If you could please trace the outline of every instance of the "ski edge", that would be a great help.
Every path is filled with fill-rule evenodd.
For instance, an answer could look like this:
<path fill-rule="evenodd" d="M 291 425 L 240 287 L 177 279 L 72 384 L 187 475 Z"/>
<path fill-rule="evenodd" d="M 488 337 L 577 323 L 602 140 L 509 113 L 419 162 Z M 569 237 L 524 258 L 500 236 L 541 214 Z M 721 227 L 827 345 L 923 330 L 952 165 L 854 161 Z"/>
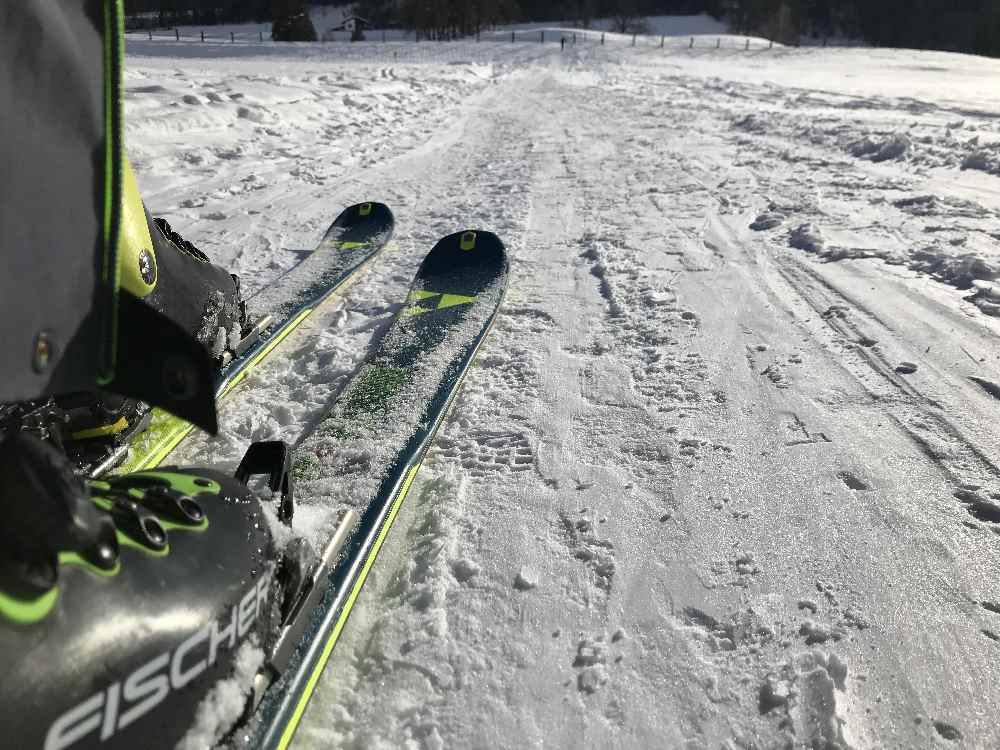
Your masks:
<path fill-rule="evenodd" d="M 377 525 L 379 532 L 367 555 L 364 564 L 351 587 L 347 598 L 342 606 L 338 617 L 324 644 L 318 659 L 311 671 L 302 693 L 296 702 L 292 715 L 282 732 L 275 750 L 286 750 L 295 734 L 320 678 L 328 662 L 373 566 L 384 542 L 391 531 L 398 513 L 422 464 L 422 458 L 405 471 L 402 486 L 395 494 L 395 498 L 388 508 L 388 513 Z"/>

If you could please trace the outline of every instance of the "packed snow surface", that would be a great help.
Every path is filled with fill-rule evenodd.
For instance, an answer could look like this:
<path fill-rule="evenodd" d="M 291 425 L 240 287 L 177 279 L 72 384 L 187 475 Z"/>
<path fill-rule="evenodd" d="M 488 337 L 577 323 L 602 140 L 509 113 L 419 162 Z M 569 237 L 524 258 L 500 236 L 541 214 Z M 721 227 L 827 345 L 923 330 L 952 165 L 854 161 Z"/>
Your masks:
<path fill-rule="evenodd" d="M 126 76 L 127 142 L 147 204 L 255 291 L 296 263 L 344 205 L 368 199 L 388 202 L 397 215 L 396 239 L 382 256 L 221 410 L 222 435 L 189 444 L 179 461 L 234 465 L 250 440 L 281 438 L 292 442 L 318 421 L 400 305 L 420 259 L 438 237 L 465 228 L 491 229 L 506 240 L 513 262 L 508 300 L 405 505 L 299 729 L 296 748 L 346 747 L 993 748 L 1000 746 L 1000 418 L 1000 61 L 911 51 L 767 48 L 765 44 L 631 44 L 615 36 L 605 45 L 484 42 L 297 45 L 129 42 Z"/>

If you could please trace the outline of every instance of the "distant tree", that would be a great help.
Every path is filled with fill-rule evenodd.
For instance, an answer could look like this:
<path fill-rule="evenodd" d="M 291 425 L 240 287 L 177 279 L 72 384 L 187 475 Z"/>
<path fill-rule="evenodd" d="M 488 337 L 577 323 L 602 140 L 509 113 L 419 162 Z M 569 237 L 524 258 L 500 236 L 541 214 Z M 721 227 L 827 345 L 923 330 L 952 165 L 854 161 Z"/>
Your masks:
<path fill-rule="evenodd" d="M 277 41 L 317 41 L 317 36 L 306 7 L 304 0 L 272 0 L 272 40 Z"/>
<path fill-rule="evenodd" d="M 873 45 L 973 52 L 1000 56 L 1000 4 L 995 0 L 710 0 L 706 5 L 717 5 L 721 15 L 737 33 L 761 33 L 786 42 L 796 42 L 800 35 L 819 37 L 838 35 L 865 40 Z"/>
<path fill-rule="evenodd" d="M 733 32 L 739 34 L 751 35 L 756 34 L 788 44 L 797 44 L 801 32 L 804 6 L 815 0 L 729 0 L 725 15 Z"/>
<path fill-rule="evenodd" d="M 984 14 L 983 22 L 976 27 L 972 51 L 980 54 L 1000 57 L 1000 7 L 994 7 L 991 11 Z"/>
<path fill-rule="evenodd" d="M 720 20 L 723 18 L 725 13 L 723 0 L 706 0 L 703 6 L 704 11 L 715 19 Z"/>
<path fill-rule="evenodd" d="M 814 37 L 826 38 L 835 33 L 834 18 L 834 0 L 814 0 L 806 7 L 806 27 L 805 32 Z"/>
<path fill-rule="evenodd" d="M 359 0 L 353 4 L 353 14 L 367 20 L 370 28 L 384 28 L 394 26 L 397 22 L 397 2 L 393 0 Z"/>
<path fill-rule="evenodd" d="M 642 10 L 639 0 L 618 0 L 611 17 L 611 30 L 620 33 L 645 33 L 647 29 L 647 23 L 641 12 Z"/>
<path fill-rule="evenodd" d="M 591 28 L 595 16 L 596 8 L 595 0 L 578 0 L 575 7 L 575 21 L 578 26 L 585 29 Z"/>
<path fill-rule="evenodd" d="M 414 31 L 420 38 L 443 39 L 472 35 L 484 28 L 518 20 L 521 16 L 521 10 L 516 0 L 400 0 L 397 18 L 403 27 Z"/>

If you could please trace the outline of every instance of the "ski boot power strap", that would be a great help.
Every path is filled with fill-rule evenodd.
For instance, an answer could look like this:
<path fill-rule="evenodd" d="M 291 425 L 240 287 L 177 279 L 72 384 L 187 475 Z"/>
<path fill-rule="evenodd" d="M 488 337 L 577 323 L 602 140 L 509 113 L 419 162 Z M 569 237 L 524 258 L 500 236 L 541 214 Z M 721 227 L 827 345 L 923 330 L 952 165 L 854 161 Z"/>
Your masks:
<path fill-rule="evenodd" d="M 165 219 L 151 217 L 142 202 L 132 169 L 126 160 L 125 165 L 121 231 L 119 245 L 119 267 L 123 288 L 179 325 L 206 347 L 216 359 L 221 359 L 227 351 L 235 350 L 243 339 L 243 329 L 247 327 L 246 306 L 242 296 L 238 277 L 211 263 L 205 254 L 178 234 Z"/>

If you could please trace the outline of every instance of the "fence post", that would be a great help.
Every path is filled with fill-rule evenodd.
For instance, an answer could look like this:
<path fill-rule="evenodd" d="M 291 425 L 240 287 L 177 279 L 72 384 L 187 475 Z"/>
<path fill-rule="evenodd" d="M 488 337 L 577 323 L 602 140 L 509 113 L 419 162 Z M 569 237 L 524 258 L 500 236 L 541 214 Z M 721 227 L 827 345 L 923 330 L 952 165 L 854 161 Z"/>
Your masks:
<path fill-rule="evenodd" d="M 603 46 L 605 43 L 605 35 L 602 31 L 601 40 L 601 45 Z"/>
<path fill-rule="evenodd" d="M 635 47 L 636 45 L 636 35 L 635 32 L 632 36 L 632 39 L 631 46 Z"/>
<path fill-rule="evenodd" d="M 720 49 L 721 47 L 721 38 L 717 38 L 717 49 Z"/>
<path fill-rule="evenodd" d="M 259 32 L 259 41 L 262 42 L 263 42 L 263 34 L 261 29 Z"/>
<path fill-rule="evenodd" d="M 205 40 L 205 35 L 203 29 L 201 32 L 201 41 L 204 42 Z"/>
<path fill-rule="evenodd" d="M 693 36 L 690 39 L 690 43 L 689 48 L 691 49 L 695 48 L 694 47 L 695 40 Z"/>
<path fill-rule="evenodd" d="M 515 41 L 515 33 L 513 30 L 511 33 L 511 42 L 514 43 Z"/>
<path fill-rule="evenodd" d="M 748 50 L 750 49 L 750 41 L 748 37 L 746 40 L 746 42 L 745 49 Z"/>
<path fill-rule="evenodd" d="M 574 32 L 572 36 L 572 43 L 575 47 L 576 44 L 577 38 L 576 32 Z"/>
<path fill-rule="evenodd" d="M 774 45 L 773 39 L 771 40 L 769 40 L 769 49 L 773 49 L 773 45 Z"/>
<path fill-rule="evenodd" d="M 235 41 L 235 36 L 234 32 L 231 32 L 231 43 L 234 43 Z"/>
<path fill-rule="evenodd" d="M 665 35 L 661 35 L 661 43 L 660 45 L 661 49 L 664 48 L 665 42 Z"/>
<path fill-rule="evenodd" d="M 179 30 L 176 26 L 175 28 L 175 37 L 176 41 L 179 41 Z"/>
<path fill-rule="evenodd" d="M 153 38 L 151 28 L 148 33 L 149 35 L 149 40 L 151 41 Z"/>
<path fill-rule="evenodd" d="M 540 31 L 540 42 L 543 43 L 544 43 L 544 30 Z"/>

